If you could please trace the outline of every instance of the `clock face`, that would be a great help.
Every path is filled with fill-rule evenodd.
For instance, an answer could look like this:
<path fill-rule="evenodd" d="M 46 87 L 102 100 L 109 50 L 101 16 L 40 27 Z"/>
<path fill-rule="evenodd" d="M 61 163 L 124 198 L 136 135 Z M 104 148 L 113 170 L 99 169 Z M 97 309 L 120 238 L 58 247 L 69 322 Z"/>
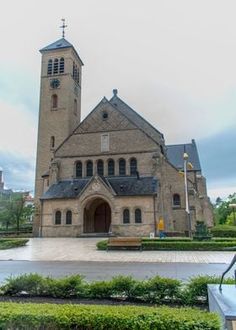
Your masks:
<path fill-rule="evenodd" d="M 60 85 L 60 81 L 57 79 L 52 79 L 50 82 L 50 84 L 51 88 L 55 88 L 54 89 L 59 87 Z"/>

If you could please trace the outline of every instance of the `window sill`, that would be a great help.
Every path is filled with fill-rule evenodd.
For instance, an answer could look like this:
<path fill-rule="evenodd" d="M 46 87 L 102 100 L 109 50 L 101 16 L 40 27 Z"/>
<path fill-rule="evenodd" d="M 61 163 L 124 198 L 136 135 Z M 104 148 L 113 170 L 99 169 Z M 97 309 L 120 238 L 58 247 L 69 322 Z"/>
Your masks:
<path fill-rule="evenodd" d="M 173 211 L 174 210 L 177 210 L 180 209 L 178 210 L 182 209 L 181 206 L 172 206 Z"/>

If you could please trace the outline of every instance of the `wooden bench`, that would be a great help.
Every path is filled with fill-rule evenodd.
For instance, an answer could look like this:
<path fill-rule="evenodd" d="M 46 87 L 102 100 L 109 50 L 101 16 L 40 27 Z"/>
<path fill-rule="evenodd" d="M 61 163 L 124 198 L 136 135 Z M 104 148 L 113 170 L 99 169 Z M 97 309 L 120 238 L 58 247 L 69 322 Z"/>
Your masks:
<path fill-rule="evenodd" d="M 135 248 L 140 250 L 141 252 L 142 250 L 142 238 L 136 237 L 110 237 L 107 244 L 107 251 L 110 249 L 131 249 Z"/>

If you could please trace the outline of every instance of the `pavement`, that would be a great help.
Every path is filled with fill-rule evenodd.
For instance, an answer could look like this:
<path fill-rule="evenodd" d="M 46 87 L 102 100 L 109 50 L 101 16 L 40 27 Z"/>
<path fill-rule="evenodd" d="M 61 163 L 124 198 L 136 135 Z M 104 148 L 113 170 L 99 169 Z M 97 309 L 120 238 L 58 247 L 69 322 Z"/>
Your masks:
<path fill-rule="evenodd" d="M 102 238 L 31 238 L 26 246 L 7 250 L 0 250 L 0 282 L 4 282 L 6 278 L 14 274 L 14 276 L 26 273 L 38 273 L 45 276 L 61 277 L 72 274 L 80 274 L 85 276 L 87 280 L 107 280 L 118 274 L 126 275 L 130 275 L 138 279 L 144 279 L 159 275 L 164 277 L 177 278 L 185 281 L 190 277 L 198 275 L 215 275 L 219 276 L 223 273 L 234 256 L 235 252 L 199 251 L 103 251 L 97 251 L 96 244 Z M 232 276 L 233 270 L 227 275 Z"/>
<path fill-rule="evenodd" d="M 102 239 L 100 238 L 31 238 L 26 246 L 7 250 L 0 250 L 0 261 L 14 260 L 37 261 L 81 261 L 106 262 L 139 263 L 186 263 L 229 264 L 234 256 L 235 252 L 223 251 L 152 251 L 98 251 L 96 248 L 96 243 Z"/>
<path fill-rule="evenodd" d="M 99 280 L 108 280 L 117 275 L 131 276 L 137 279 L 147 279 L 159 275 L 163 277 L 175 278 L 186 281 L 191 277 L 198 275 L 212 275 L 221 276 L 227 267 L 227 264 L 211 264 L 203 263 L 199 264 L 195 263 L 152 263 L 140 262 L 136 263 L 120 262 L 103 262 L 99 261 L 95 262 L 91 261 L 0 261 L 0 282 L 4 282 L 5 279 L 13 275 L 14 276 L 27 273 L 37 273 L 45 276 L 62 277 L 73 274 L 80 274 L 84 276 L 86 280 L 90 281 Z M 232 270 L 227 276 L 231 277 L 234 275 Z"/>

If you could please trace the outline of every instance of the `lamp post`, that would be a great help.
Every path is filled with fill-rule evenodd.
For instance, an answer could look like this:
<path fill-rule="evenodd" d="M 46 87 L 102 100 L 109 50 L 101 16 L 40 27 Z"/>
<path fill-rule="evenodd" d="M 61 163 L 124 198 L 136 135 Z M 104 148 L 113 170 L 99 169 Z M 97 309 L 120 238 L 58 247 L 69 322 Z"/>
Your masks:
<path fill-rule="evenodd" d="M 188 189 L 187 172 L 187 166 L 188 154 L 186 152 L 183 154 L 184 164 L 184 178 L 185 196 L 185 205 L 186 205 L 185 209 L 187 216 L 188 229 L 189 233 L 189 237 L 192 237 L 191 222 L 190 212 L 189 205 Z"/>
<path fill-rule="evenodd" d="M 229 204 L 229 207 L 233 209 L 233 215 L 234 225 L 236 225 L 235 213 L 236 205 L 236 204 Z"/>

